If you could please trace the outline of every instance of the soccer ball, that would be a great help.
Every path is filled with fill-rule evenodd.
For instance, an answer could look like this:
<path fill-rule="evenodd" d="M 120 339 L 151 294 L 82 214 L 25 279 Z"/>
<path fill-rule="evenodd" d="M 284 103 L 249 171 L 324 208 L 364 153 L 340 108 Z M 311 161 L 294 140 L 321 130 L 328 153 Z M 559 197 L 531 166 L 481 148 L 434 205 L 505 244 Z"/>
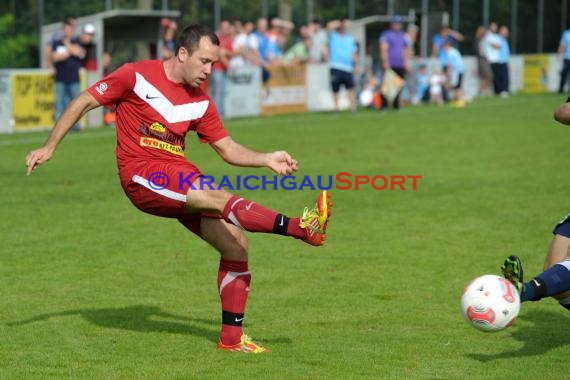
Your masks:
<path fill-rule="evenodd" d="M 484 331 L 498 331 L 510 326 L 515 320 L 518 315 L 520 308 L 520 298 L 517 288 L 507 280 L 499 276 L 493 275 L 484 275 L 474 279 L 470 284 L 466 287 L 461 298 L 461 308 L 464 315 L 468 322 L 477 329 Z"/>

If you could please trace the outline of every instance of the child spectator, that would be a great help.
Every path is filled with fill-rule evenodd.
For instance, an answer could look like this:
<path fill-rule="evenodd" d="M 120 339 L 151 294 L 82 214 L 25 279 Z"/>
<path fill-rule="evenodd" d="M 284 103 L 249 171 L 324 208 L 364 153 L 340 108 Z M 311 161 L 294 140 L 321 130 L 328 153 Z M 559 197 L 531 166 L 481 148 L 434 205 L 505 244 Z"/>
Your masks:
<path fill-rule="evenodd" d="M 440 106 L 444 105 L 444 97 L 443 95 L 444 91 L 444 87 L 446 80 L 446 76 L 442 73 L 441 68 L 437 67 L 434 71 L 434 73 L 430 76 L 429 81 L 429 91 L 430 101 Z"/>

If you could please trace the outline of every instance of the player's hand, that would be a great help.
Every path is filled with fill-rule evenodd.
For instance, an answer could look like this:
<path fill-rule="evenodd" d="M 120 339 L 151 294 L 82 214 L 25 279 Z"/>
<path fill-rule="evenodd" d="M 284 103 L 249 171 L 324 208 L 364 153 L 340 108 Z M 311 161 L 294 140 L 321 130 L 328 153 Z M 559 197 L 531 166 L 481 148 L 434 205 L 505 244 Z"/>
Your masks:
<path fill-rule="evenodd" d="M 41 148 L 33 151 L 29 153 L 26 157 L 26 161 L 27 171 L 26 175 L 29 176 L 36 167 L 48 161 L 52 157 L 53 153 L 53 149 L 45 147 Z"/>
<path fill-rule="evenodd" d="M 280 175 L 289 175 L 293 173 L 298 170 L 298 164 L 297 160 L 293 159 L 290 154 L 284 151 L 277 151 L 269 154 L 269 158 L 268 167 L 272 169 L 275 172 Z"/>

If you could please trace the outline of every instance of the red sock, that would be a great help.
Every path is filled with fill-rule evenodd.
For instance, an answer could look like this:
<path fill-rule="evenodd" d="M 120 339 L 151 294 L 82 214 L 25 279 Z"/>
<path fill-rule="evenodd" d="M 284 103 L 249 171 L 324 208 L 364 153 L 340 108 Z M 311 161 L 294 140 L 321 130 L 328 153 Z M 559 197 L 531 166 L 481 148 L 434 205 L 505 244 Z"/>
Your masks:
<path fill-rule="evenodd" d="M 244 199 L 236 196 L 232 196 L 225 206 L 222 215 L 226 221 L 246 230 L 252 232 L 275 233 L 294 237 L 300 239 L 306 239 L 306 230 L 298 227 L 299 222 L 299 218 L 288 218 L 285 216 L 249 200 Z"/>
<path fill-rule="evenodd" d="M 243 333 L 242 326 L 251 277 L 251 275 L 248 271 L 248 263 L 244 262 L 221 259 L 218 275 L 218 288 L 220 295 L 222 307 L 222 326 L 220 339 L 224 345 L 231 345 L 239 343 Z"/>

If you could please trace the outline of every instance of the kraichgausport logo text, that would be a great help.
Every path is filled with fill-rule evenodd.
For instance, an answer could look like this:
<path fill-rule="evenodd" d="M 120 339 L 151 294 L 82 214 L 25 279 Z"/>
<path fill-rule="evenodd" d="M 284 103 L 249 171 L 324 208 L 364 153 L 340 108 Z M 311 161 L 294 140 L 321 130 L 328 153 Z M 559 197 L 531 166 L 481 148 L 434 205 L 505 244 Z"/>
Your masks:
<path fill-rule="evenodd" d="M 195 190 L 220 190 L 224 189 L 229 191 L 244 190 L 328 190 L 332 189 L 341 190 L 360 190 L 364 188 L 371 188 L 378 191 L 389 190 L 393 191 L 400 190 L 418 190 L 418 182 L 423 176 L 416 174 L 398 175 L 385 175 L 381 174 L 373 175 L 354 174 L 349 172 L 339 172 L 335 174 L 310 176 L 310 175 L 299 176 L 289 175 L 284 176 L 248 175 L 243 176 L 239 175 L 231 176 L 225 175 L 217 177 L 209 175 L 200 175 L 194 172 L 187 173 L 179 172 L 172 178 L 164 172 L 154 172 L 147 178 L 149 187 L 155 190 L 168 189 L 182 191 L 186 189 Z"/>

